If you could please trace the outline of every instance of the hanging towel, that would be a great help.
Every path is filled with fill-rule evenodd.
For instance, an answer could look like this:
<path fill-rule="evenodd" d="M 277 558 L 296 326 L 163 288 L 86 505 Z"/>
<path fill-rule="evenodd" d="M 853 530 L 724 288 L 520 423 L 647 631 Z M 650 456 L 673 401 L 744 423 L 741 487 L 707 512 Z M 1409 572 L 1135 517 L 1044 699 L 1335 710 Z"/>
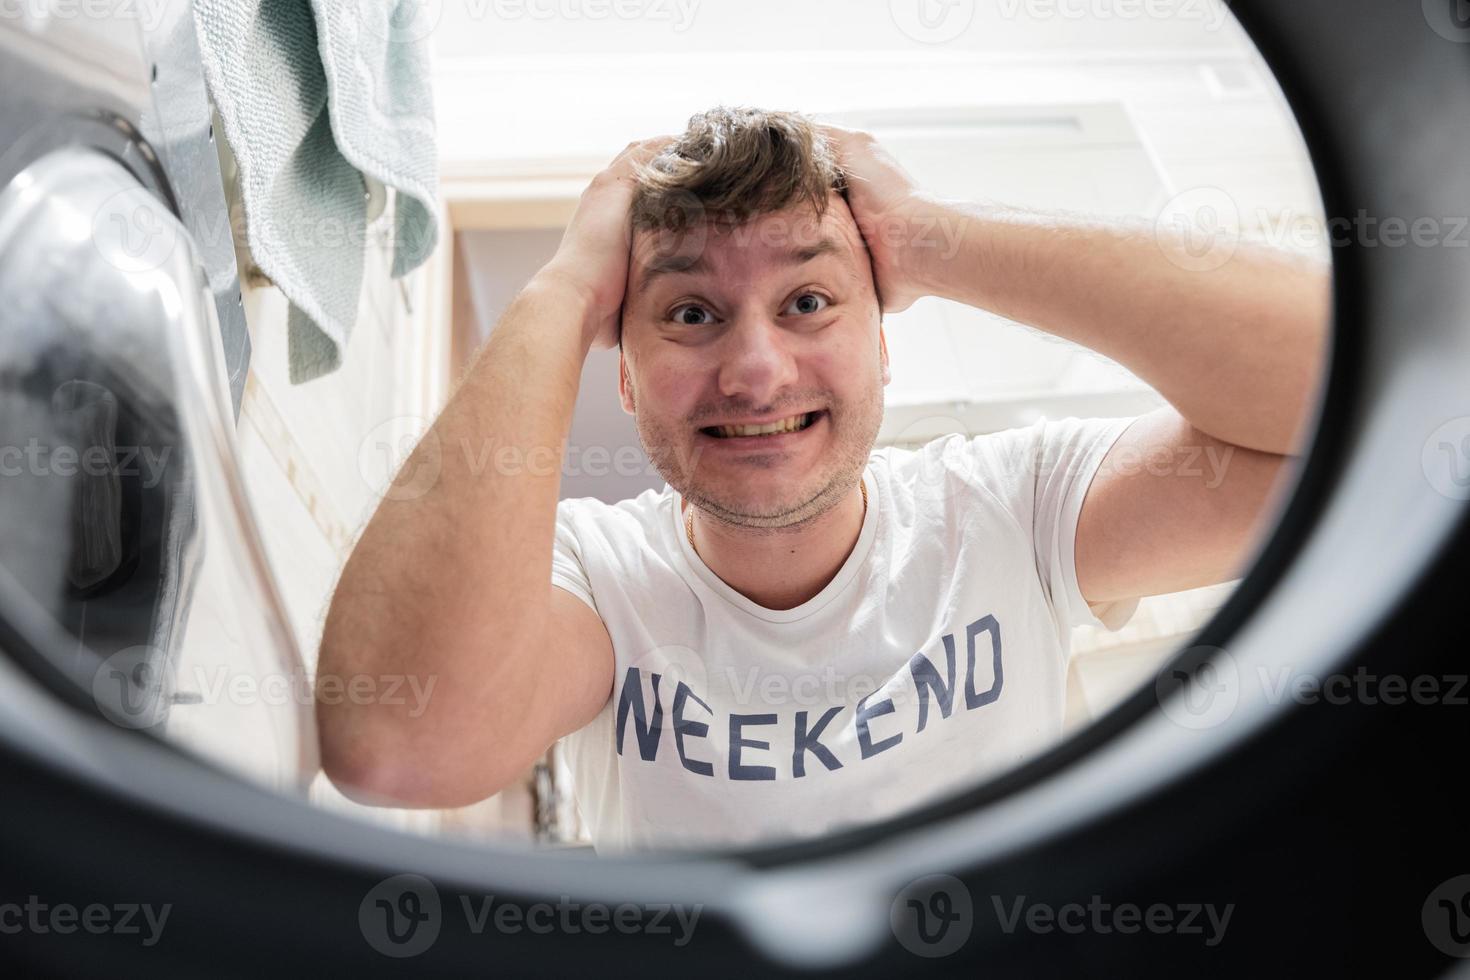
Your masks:
<path fill-rule="evenodd" d="M 205 77 L 239 169 L 248 247 L 255 262 L 289 299 L 288 342 L 291 381 L 298 384 L 337 369 L 356 316 L 363 273 L 366 230 L 366 174 L 395 190 L 392 276 L 402 277 L 429 257 L 437 240 L 437 160 L 427 38 L 434 25 L 425 19 L 436 7 L 413 0 L 193 0 Z"/>

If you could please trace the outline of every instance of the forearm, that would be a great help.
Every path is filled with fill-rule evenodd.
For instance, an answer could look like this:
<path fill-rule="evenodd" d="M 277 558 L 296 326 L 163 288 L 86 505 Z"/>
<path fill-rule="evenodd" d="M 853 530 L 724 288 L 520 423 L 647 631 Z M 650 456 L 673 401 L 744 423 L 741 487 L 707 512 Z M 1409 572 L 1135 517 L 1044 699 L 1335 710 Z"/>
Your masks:
<path fill-rule="evenodd" d="M 1330 272 L 1320 264 L 1257 246 L 1241 245 L 1226 262 L 1205 272 L 1179 235 L 1157 233 L 1151 223 L 1111 221 L 944 201 L 932 238 L 943 240 L 921 261 L 928 292 L 978 307 L 1084 345 L 1124 365 L 1167 399 L 1193 426 L 1217 438 L 1248 448 L 1281 454 L 1298 452 L 1324 362 L 1330 309 Z"/>
<path fill-rule="evenodd" d="M 545 622 L 561 458 L 588 344 L 586 301 L 577 292 L 539 278 L 514 300 L 448 405 L 409 457 L 357 543 L 344 569 L 327 615 L 318 668 L 319 692 L 323 677 L 408 676 L 422 689 L 434 684 L 425 704 L 354 704 L 350 698 L 317 699 L 324 768 L 334 777 L 368 784 L 382 792 L 400 792 L 408 778 L 431 782 L 435 766 L 452 767 L 478 757 L 489 769 L 495 753 L 517 755 L 516 739 L 532 736 L 526 724 L 546 672 L 537 670 L 535 635 Z"/>

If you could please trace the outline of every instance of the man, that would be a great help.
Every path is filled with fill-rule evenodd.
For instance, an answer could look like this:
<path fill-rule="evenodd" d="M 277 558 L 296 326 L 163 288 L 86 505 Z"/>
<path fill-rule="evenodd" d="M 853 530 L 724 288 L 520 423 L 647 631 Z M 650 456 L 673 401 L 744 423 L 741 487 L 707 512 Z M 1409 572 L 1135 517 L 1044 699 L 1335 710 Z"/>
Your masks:
<path fill-rule="evenodd" d="M 1119 628 L 1141 597 L 1224 581 L 1239 575 L 1283 461 L 1300 443 L 1324 348 L 1329 298 L 1325 271 L 1246 248 L 1211 272 L 1194 271 L 1186 243 L 1125 227 L 946 201 L 924 194 L 870 136 L 777 112 L 722 108 L 694 117 L 686 134 L 633 143 L 585 190 L 557 253 L 516 298 L 399 481 L 409 480 L 440 446 L 515 447 L 519 460 L 560 456 L 587 351 L 620 344 L 620 396 L 667 488 L 610 505 L 588 498 L 558 502 L 557 466 L 471 469 L 476 453 L 438 452 L 439 476 L 423 494 L 388 494 L 348 561 L 326 622 L 318 676 L 404 674 L 439 678 L 426 710 L 340 699 L 318 705 L 323 768 L 347 795 L 366 802 L 445 808 L 476 802 L 518 777 L 556 740 L 566 736 L 579 806 L 600 849 L 721 845 L 816 834 L 919 806 L 1035 755 L 1060 735 L 1070 629 L 1084 622 Z M 994 434 L 938 438 L 916 451 L 874 450 L 890 368 L 881 317 L 930 294 L 982 307 L 1103 352 L 1154 386 L 1170 405 L 1137 418 L 1053 420 Z"/>

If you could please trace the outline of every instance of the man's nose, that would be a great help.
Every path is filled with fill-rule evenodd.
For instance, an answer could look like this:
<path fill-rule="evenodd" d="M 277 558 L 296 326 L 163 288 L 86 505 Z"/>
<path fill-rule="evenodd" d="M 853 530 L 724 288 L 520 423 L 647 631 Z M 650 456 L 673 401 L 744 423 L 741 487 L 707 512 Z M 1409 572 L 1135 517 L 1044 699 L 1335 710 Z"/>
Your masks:
<path fill-rule="evenodd" d="M 739 316 L 721 342 L 719 382 L 722 394 L 728 396 L 742 396 L 754 405 L 768 405 L 778 393 L 796 383 L 798 371 L 792 337 L 776 319 L 765 313 L 747 313 Z"/>

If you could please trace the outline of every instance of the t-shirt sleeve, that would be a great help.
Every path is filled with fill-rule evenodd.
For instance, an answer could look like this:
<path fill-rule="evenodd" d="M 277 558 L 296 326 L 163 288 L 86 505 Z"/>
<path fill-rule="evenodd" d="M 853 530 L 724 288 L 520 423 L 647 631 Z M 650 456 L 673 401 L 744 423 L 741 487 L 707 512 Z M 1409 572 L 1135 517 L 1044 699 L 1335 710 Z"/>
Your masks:
<path fill-rule="evenodd" d="M 574 498 L 558 502 L 553 543 L 551 574 L 552 584 L 574 594 L 597 612 L 591 584 L 582 559 L 581 545 L 576 532 L 577 502 Z"/>
<path fill-rule="evenodd" d="M 1120 630 L 1138 609 L 1138 597 L 1089 605 L 1080 592 L 1076 574 L 1075 551 L 1077 526 L 1087 492 L 1108 451 L 1136 418 L 1069 418 L 1041 419 L 1030 426 L 995 434 L 993 446 L 1007 455 L 1012 479 L 1031 483 L 1014 487 L 1016 500 L 1031 501 L 1030 523 L 1038 574 L 1060 625 L 1065 628 L 1086 625 L 1102 627 L 1110 631 Z"/>

